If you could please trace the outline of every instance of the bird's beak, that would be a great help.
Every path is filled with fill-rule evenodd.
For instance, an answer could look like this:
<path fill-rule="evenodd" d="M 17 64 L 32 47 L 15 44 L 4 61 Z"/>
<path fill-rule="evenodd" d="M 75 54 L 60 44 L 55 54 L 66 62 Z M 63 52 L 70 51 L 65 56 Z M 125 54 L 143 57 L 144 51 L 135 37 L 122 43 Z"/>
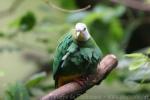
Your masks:
<path fill-rule="evenodd" d="M 77 32 L 76 35 L 77 39 L 79 37 L 80 33 L 81 32 Z"/>

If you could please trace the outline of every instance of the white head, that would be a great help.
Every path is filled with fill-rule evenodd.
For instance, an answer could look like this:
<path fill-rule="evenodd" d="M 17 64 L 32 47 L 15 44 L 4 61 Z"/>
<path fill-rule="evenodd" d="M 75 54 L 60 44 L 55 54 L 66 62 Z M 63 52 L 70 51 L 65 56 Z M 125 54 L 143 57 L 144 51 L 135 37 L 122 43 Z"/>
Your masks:
<path fill-rule="evenodd" d="M 80 41 L 86 41 L 91 37 L 88 31 L 87 26 L 83 23 L 77 23 L 75 26 L 75 33 L 73 33 L 73 37 L 74 35 L 75 40 Z"/>

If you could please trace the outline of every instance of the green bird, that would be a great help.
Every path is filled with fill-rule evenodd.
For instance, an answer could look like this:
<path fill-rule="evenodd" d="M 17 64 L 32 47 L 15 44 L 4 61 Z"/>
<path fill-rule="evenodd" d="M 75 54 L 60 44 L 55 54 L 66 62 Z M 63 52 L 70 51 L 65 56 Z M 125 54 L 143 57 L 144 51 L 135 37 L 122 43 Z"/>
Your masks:
<path fill-rule="evenodd" d="M 95 73 L 97 68 L 97 65 L 99 61 L 102 57 L 102 53 L 101 51 L 94 40 L 89 33 L 87 27 L 84 23 L 77 23 L 73 32 L 65 34 L 65 35 L 61 41 L 60 42 L 56 50 L 54 58 L 53 67 L 53 77 L 55 81 L 55 87 L 57 88 L 63 85 L 72 81 L 78 80 L 80 78 L 87 75 Z"/>

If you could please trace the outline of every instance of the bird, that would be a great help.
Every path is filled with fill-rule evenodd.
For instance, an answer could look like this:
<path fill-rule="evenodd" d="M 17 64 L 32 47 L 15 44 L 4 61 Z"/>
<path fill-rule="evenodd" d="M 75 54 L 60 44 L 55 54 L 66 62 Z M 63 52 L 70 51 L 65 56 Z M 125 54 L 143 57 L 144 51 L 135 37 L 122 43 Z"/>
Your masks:
<path fill-rule="evenodd" d="M 86 25 L 86 24 L 80 22 L 78 23 L 77 23 L 73 29 L 73 31 L 71 32 L 66 33 L 60 40 L 55 52 L 53 64 L 53 78 L 55 82 L 55 88 L 58 88 L 70 82 L 75 81 L 76 81 L 82 77 L 90 74 L 94 74 L 96 71 L 98 62 L 101 60 L 102 56 L 102 52 L 90 34 Z"/>

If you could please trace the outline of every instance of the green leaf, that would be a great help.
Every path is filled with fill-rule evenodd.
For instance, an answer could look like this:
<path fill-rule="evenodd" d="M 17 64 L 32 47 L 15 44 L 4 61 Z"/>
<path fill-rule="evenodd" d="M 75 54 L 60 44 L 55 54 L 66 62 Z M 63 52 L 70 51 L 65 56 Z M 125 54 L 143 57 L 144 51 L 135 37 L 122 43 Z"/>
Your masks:
<path fill-rule="evenodd" d="M 147 67 L 143 70 L 139 70 L 134 73 L 133 73 L 129 76 L 128 76 L 127 80 L 130 81 L 132 81 L 139 84 L 147 84 L 148 83 L 149 85 L 150 81 L 150 76 L 149 78 L 150 74 L 150 68 Z M 145 65 L 146 65 L 146 64 L 145 63 Z"/>
<path fill-rule="evenodd" d="M 121 5 L 122 6 L 117 6 L 114 11 L 115 15 L 119 17 L 123 15 L 125 13 L 126 9 L 125 7 Z"/>
<path fill-rule="evenodd" d="M 22 31 L 28 31 L 32 29 L 35 25 L 36 24 L 36 20 L 35 16 L 32 12 L 28 12 L 28 13 L 24 15 L 21 19 L 19 23 L 20 26 L 19 26 Z"/>
<path fill-rule="evenodd" d="M 75 8 L 75 0 L 61 0 L 59 1 L 61 5 L 62 6 L 59 8 L 64 8 L 69 10 L 70 9 Z"/>
<path fill-rule="evenodd" d="M 30 88 L 38 85 L 41 81 L 45 79 L 47 75 L 46 76 L 46 72 L 42 72 L 37 74 L 36 74 L 33 76 L 28 80 L 27 81 L 25 85 L 26 85 L 26 87 Z"/>
<path fill-rule="evenodd" d="M 150 49 L 149 47 L 146 51 L 147 54 L 150 54 Z"/>
<path fill-rule="evenodd" d="M 115 40 L 121 41 L 121 40 L 123 36 L 123 32 L 124 34 L 123 29 L 119 20 L 115 19 L 111 21 L 110 26 L 109 33 L 111 33 L 111 36 L 115 38 Z"/>
<path fill-rule="evenodd" d="M 4 37 L 4 33 L 2 32 L 0 32 L 0 37 Z"/>
<path fill-rule="evenodd" d="M 126 54 L 125 57 L 132 58 L 145 58 L 145 55 L 141 53 L 133 53 L 131 54 Z"/>
<path fill-rule="evenodd" d="M 139 68 L 143 65 L 144 65 L 146 61 L 144 60 L 140 60 L 136 61 L 133 61 L 129 66 L 129 70 L 135 70 Z"/>
<path fill-rule="evenodd" d="M 29 100 L 29 94 L 25 86 L 21 83 L 17 82 L 16 84 L 9 86 L 7 90 L 6 89 L 5 98 L 4 96 L 5 100 Z"/>

